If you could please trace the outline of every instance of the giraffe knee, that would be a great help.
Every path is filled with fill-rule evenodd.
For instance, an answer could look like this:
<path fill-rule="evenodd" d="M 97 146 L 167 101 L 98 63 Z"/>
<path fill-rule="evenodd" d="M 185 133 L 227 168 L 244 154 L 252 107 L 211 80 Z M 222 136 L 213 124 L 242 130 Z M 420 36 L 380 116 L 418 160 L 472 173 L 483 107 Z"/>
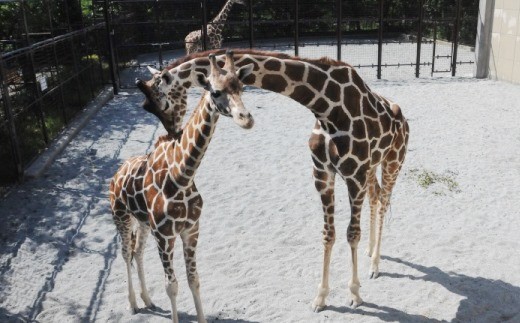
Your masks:
<path fill-rule="evenodd" d="M 330 225 L 325 225 L 325 227 L 323 231 L 322 232 L 323 236 L 322 239 L 322 243 L 323 243 L 325 247 L 329 247 L 333 245 L 335 242 L 335 232 L 334 228 L 329 226 Z"/>
<path fill-rule="evenodd" d="M 360 228 L 358 227 L 349 226 L 347 232 L 347 240 L 350 246 L 353 247 L 357 247 L 357 245 L 360 239 L 361 233 Z"/>

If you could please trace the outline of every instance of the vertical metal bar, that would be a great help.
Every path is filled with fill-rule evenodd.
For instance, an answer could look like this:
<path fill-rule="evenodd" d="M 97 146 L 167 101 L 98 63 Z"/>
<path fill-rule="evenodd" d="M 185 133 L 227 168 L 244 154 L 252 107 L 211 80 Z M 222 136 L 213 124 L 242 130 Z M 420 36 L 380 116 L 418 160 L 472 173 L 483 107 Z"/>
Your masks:
<path fill-rule="evenodd" d="M 38 80 L 36 76 L 35 64 L 34 57 L 34 48 L 30 48 L 28 52 L 29 58 L 29 67 L 31 80 L 34 84 L 34 88 L 37 98 L 37 108 L 38 106 L 37 114 L 40 120 L 40 125 L 42 129 L 43 138 L 45 143 L 47 144 L 49 143 L 49 139 L 45 123 L 45 116 L 42 104 L 42 95 L 40 87 L 38 84 Z"/>
<path fill-rule="evenodd" d="M 2 58 L 0 55 L 0 82 L 4 106 L 5 115 L 6 115 L 9 127 L 9 131 L 11 144 L 11 148 L 14 159 L 17 175 L 18 180 L 21 180 L 23 175 L 23 163 L 20 150 L 20 144 L 17 135 L 16 128 L 13 115 L 11 102 L 6 82 L 7 78 L 4 71 Z"/>
<path fill-rule="evenodd" d="M 381 74 L 382 56 L 382 52 L 383 32 L 383 18 L 384 4 L 384 0 L 379 0 L 379 19 L 378 40 L 378 56 L 377 75 L 377 79 L 381 79 Z"/>
<path fill-rule="evenodd" d="M 109 15 L 109 0 L 104 0 L 104 6 L 103 10 L 105 22 L 107 41 L 109 52 L 109 64 L 110 74 L 112 82 L 114 94 L 118 95 L 119 87 L 119 83 L 116 72 L 116 65 L 114 52 L 113 37 L 112 39 L 114 33 L 110 22 Z"/>
<path fill-rule="evenodd" d="M 437 23 L 435 20 L 434 25 L 433 41 L 432 60 L 432 66 L 431 75 L 432 77 L 435 71 L 435 64 L 436 56 L 435 58 L 436 53 L 436 49 L 437 31 Z"/>
<path fill-rule="evenodd" d="M 162 30 L 161 26 L 161 22 L 159 12 L 159 1 L 155 1 L 153 6 L 154 16 L 155 17 L 154 32 L 157 33 L 161 30 Z M 158 52 L 159 67 L 162 71 L 163 65 L 163 53 L 162 44 L 160 40 L 158 41 L 159 45 Z"/>
<path fill-rule="evenodd" d="M 249 46 L 251 50 L 254 46 L 254 36 L 253 17 L 253 9 L 252 11 L 253 4 L 253 0 L 249 0 L 249 11 L 248 15 L 249 21 Z"/>
<path fill-rule="evenodd" d="M 423 23 L 423 1 L 425 0 L 419 0 L 419 18 L 418 23 L 417 42 L 417 46 L 416 67 L 416 73 L 415 71 L 416 78 L 418 78 L 420 74 L 421 54 L 422 35 Z"/>
<path fill-rule="evenodd" d="M 21 3 L 21 7 L 23 19 L 24 28 L 25 32 L 25 46 L 29 46 L 30 45 L 29 32 L 28 26 L 26 13 L 25 9 L 26 5 L 26 0 L 22 0 Z"/>
<path fill-rule="evenodd" d="M 336 29 L 337 37 L 337 60 L 341 60 L 341 53 L 342 33 L 342 0 L 336 0 L 336 6 L 337 14 L 336 19 L 337 17 L 336 25 L 337 23 L 337 31 Z"/>
<path fill-rule="evenodd" d="M 461 4 L 462 0 L 458 0 L 457 3 L 456 16 L 454 32 L 453 50 L 452 61 L 452 76 L 456 76 L 457 53 L 458 49 L 459 34 L 460 24 L 460 20 Z"/>
<path fill-rule="evenodd" d="M 207 49 L 207 4 L 207 0 L 202 0 L 202 20 L 203 18 L 202 25 L 202 42 L 203 50 L 206 51 Z"/>
<path fill-rule="evenodd" d="M 298 56 L 299 54 L 299 2 L 298 0 L 294 0 L 295 2 L 295 9 L 294 7 L 295 13 L 294 25 L 295 31 L 294 38 L 295 56 Z"/>

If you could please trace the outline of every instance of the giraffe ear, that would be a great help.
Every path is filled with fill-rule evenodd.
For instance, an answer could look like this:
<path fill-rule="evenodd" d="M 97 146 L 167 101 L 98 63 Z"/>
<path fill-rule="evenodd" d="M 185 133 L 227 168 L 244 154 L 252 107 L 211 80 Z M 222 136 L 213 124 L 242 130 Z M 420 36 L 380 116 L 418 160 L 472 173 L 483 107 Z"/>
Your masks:
<path fill-rule="evenodd" d="M 203 73 L 197 72 L 192 76 L 192 77 L 194 84 L 197 86 L 204 88 L 204 89 L 209 91 L 210 89 L 210 84 L 206 77 Z"/>
<path fill-rule="evenodd" d="M 149 71 L 152 75 L 158 74 L 161 72 L 156 69 L 150 66 L 147 66 L 147 67 Z"/>
<path fill-rule="evenodd" d="M 237 74 L 238 78 L 242 81 L 253 72 L 254 66 L 253 62 L 238 69 Z"/>
<path fill-rule="evenodd" d="M 173 79 L 173 75 L 166 69 L 161 73 L 161 77 L 169 86 L 172 83 Z"/>

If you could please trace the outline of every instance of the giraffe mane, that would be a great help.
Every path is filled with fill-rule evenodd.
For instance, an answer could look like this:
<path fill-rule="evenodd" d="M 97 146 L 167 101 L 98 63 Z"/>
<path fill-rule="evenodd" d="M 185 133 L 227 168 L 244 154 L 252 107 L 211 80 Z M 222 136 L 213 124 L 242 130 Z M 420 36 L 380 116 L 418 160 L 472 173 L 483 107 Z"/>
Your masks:
<path fill-rule="evenodd" d="M 351 65 L 342 61 L 336 60 L 326 57 L 324 57 L 317 59 L 302 58 L 297 56 L 293 56 L 283 53 L 271 51 L 266 51 L 251 49 L 233 49 L 233 53 L 241 55 L 248 54 L 258 56 L 268 56 L 277 58 L 282 59 L 287 59 L 300 61 L 309 63 L 314 65 L 323 66 L 339 66 L 352 67 Z M 202 52 L 196 52 L 178 59 L 170 63 L 166 68 L 171 69 L 176 67 L 184 63 L 193 59 L 200 58 L 207 58 L 209 54 L 222 55 L 226 54 L 226 49 L 215 49 Z"/>

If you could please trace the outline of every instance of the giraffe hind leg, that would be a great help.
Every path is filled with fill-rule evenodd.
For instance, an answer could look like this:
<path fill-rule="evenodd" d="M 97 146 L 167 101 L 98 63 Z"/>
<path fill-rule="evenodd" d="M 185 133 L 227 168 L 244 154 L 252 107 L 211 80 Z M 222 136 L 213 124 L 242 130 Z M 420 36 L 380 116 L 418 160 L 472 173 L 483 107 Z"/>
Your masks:
<path fill-rule="evenodd" d="M 382 187 L 380 197 L 380 205 L 377 216 L 377 224 L 376 237 L 373 252 L 371 256 L 371 261 L 369 273 L 369 277 L 373 279 L 377 278 L 379 275 L 379 266 L 381 249 L 383 225 L 384 223 L 384 218 L 390 204 L 390 200 L 393 188 L 396 182 L 400 169 L 400 164 L 394 162 L 390 163 L 383 163 L 382 168 Z"/>
<path fill-rule="evenodd" d="M 183 243 L 184 256 L 186 268 L 187 278 L 190 289 L 192 293 L 197 314 L 197 319 L 198 323 L 207 323 L 203 313 L 202 304 L 200 296 L 200 285 L 199 276 L 196 267 L 196 250 L 198 239 L 199 231 L 199 223 L 197 222 L 188 232 L 184 232 L 181 236 Z"/>
<path fill-rule="evenodd" d="M 132 259 L 133 249 L 132 236 L 133 232 L 134 220 L 131 214 L 121 211 L 113 211 L 113 216 L 114 222 L 119 233 L 121 237 L 122 243 L 122 254 L 124 261 L 126 265 L 127 273 L 127 277 L 128 297 L 130 308 L 132 314 L 136 314 L 139 309 L 137 305 L 135 294 L 132 282 Z"/>
<path fill-rule="evenodd" d="M 373 254 L 374 250 L 376 231 L 376 217 L 379 205 L 380 205 L 379 201 L 381 188 L 380 187 L 376 177 L 376 173 L 377 167 L 373 167 L 368 173 L 367 184 L 367 191 L 369 199 L 370 211 L 370 219 L 369 236 L 368 245 L 366 253 L 369 257 Z"/>
<path fill-rule="evenodd" d="M 151 309 L 155 309 L 155 306 L 151 300 L 147 290 L 145 278 L 144 273 L 144 266 L 143 262 L 144 252 L 145 247 L 147 238 L 150 233 L 150 229 L 148 225 L 144 223 L 140 223 L 136 233 L 136 238 L 134 252 L 137 268 L 138 275 L 141 289 L 141 297 L 147 308 Z"/>

